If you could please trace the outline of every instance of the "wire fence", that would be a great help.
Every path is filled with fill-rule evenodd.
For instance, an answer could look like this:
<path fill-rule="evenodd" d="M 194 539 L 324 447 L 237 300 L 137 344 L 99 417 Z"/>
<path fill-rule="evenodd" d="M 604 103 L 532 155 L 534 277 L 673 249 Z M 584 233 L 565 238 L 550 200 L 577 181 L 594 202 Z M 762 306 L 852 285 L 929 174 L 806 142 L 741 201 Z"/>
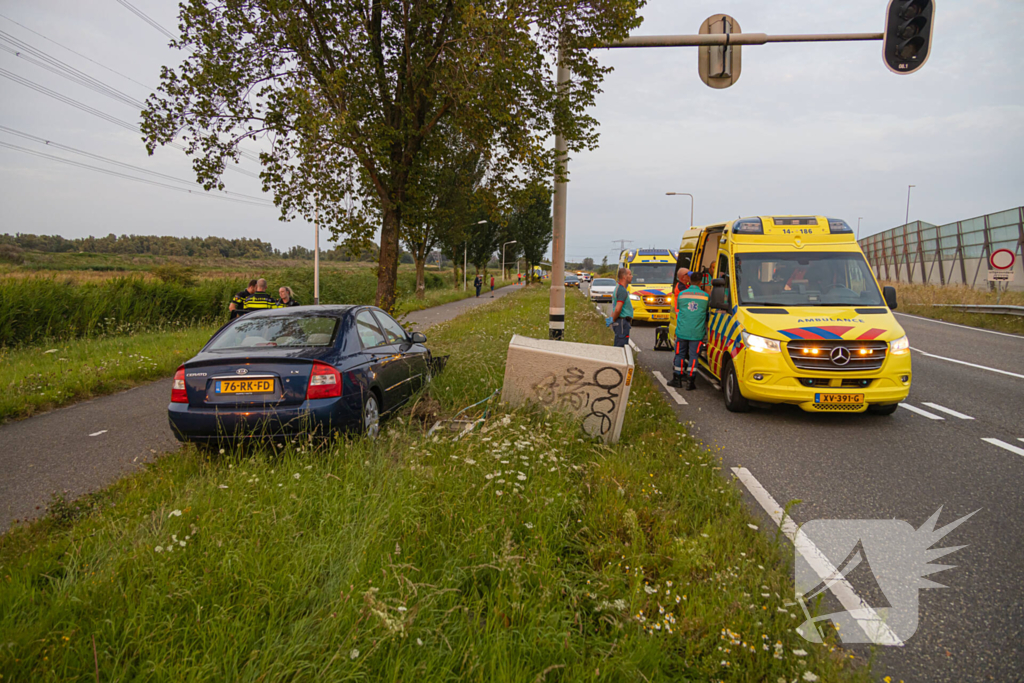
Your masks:
<path fill-rule="evenodd" d="M 1014 279 L 1009 285 L 1009 289 L 1024 290 L 1024 271 L 1021 258 L 1024 247 L 1024 206 L 1012 209 L 939 226 L 921 221 L 916 221 L 858 240 L 877 277 L 883 280 L 943 285 L 962 284 L 972 287 L 988 287 L 989 256 L 996 250 L 1007 249 L 1015 254 Z"/>

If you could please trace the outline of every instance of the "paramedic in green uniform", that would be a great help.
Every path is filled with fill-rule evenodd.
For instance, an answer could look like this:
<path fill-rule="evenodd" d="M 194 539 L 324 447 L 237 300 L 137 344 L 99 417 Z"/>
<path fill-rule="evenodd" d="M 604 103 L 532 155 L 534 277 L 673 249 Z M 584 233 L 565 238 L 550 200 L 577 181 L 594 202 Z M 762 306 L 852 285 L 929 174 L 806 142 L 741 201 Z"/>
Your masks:
<path fill-rule="evenodd" d="M 613 297 L 613 307 L 612 316 L 606 319 L 606 326 L 611 326 L 615 335 L 614 346 L 619 347 L 625 347 L 629 342 L 629 338 L 633 316 L 633 311 L 628 290 L 628 286 L 632 280 L 632 273 L 628 268 L 618 268 L 617 276 L 618 284 Z"/>
<path fill-rule="evenodd" d="M 687 378 L 687 390 L 694 390 L 697 360 L 705 336 L 709 296 L 696 285 L 692 284 L 689 273 L 681 270 L 678 276 L 680 289 L 676 297 L 677 316 L 676 333 L 676 352 L 673 364 L 673 378 L 670 385 L 681 389 L 684 373 Z"/>

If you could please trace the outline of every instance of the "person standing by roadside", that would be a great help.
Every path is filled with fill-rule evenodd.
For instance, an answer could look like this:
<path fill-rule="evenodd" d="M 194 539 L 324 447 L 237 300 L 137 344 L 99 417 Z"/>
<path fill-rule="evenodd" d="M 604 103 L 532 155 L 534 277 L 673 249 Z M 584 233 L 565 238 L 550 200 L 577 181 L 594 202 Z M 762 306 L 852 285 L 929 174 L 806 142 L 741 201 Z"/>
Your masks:
<path fill-rule="evenodd" d="M 258 310 L 278 308 L 278 302 L 266 293 L 267 283 L 265 279 L 261 278 L 256 281 L 255 290 L 253 293 L 246 297 L 244 304 L 244 312 L 249 312 L 253 310 Z"/>
<path fill-rule="evenodd" d="M 474 282 L 474 286 L 476 291 L 476 297 L 479 298 L 483 282 L 482 276 L 478 273 L 475 278 Z"/>
<path fill-rule="evenodd" d="M 709 296 L 691 281 L 689 273 L 680 273 L 678 278 L 681 288 L 676 298 L 677 321 L 676 328 L 676 351 L 673 363 L 673 378 L 669 385 L 681 389 L 684 375 L 687 379 L 686 390 L 694 390 L 697 360 L 705 336 Z"/>
<path fill-rule="evenodd" d="M 494 291 L 495 283 L 495 277 L 492 275 L 490 279 L 490 291 L 492 292 Z"/>
<path fill-rule="evenodd" d="M 614 346 L 619 347 L 624 347 L 628 344 L 633 314 L 628 287 L 632 280 L 632 272 L 627 268 L 618 268 L 617 277 L 618 284 L 613 297 L 613 309 L 611 317 L 606 318 L 606 326 L 611 326 L 615 335 Z"/>
<path fill-rule="evenodd" d="M 286 285 L 279 288 L 279 296 L 278 307 L 289 307 L 302 305 L 295 300 L 292 289 Z"/>
<path fill-rule="evenodd" d="M 231 321 L 244 313 L 243 309 L 245 300 L 248 296 L 254 293 L 257 283 L 257 279 L 252 279 L 246 289 L 242 290 L 233 296 L 229 305 L 230 319 Z"/>

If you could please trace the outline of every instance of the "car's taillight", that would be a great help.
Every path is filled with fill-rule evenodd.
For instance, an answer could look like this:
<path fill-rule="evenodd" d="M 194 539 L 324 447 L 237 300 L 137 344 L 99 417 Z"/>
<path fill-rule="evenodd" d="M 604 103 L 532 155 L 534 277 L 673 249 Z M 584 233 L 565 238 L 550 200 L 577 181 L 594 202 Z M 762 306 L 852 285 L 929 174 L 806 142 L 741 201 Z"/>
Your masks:
<path fill-rule="evenodd" d="M 314 362 L 307 389 L 306 400 L 341 397 L 342 379 L 340 374 L 333 366 L 320 362 Z"/>
<path fill-rule="evenodd" d="M 171 398 L 171 403 L 188 403 L 185 381 L 185 375 L 184 366 L 180 366 L 176 372 L 173 379 Z"/>

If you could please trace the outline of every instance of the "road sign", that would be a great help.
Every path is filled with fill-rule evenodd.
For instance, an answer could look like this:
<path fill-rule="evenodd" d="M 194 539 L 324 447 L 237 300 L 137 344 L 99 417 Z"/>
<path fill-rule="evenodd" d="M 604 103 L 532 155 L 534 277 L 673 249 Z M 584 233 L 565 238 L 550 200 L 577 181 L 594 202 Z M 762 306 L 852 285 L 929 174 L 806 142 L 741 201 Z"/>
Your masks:
<path fill-rule="evenodd" d="M 1014 281 L 1014 272 L 1009 270 L 988 270 L 988 281 L 993 282 L 1010 282 Z"/>
<path fill-rule="evenodd" d="M 913 73 L 924 65 L 929 55 L 934 25 L 935 0 L 890 0 L 886 15 L 886 24 L 883 39 L 883 61 L 892 72 L 899 74 Z"/>
<path fill-rule="evenodd" d="M 701 24 L 699 34 L 725 34 L 727 38 L 727 45 L 700 46 L 698 54 L 698 71 L 703 82 L 712 88 L 721 89 L 729 87 L 737 81 L 741 70 L 741 46 L 728 44 L 728 35 L 743 33 L 739 25 L 733 17 L 723 14 L 718 14 L 710 17 Z"/>
<path fill-rule="evenodd" d="M 1015 262 L 1015 255 L 1013 251 L 1004 248 L 993 251 L 989 259 L 989 264 L 992 269 L 999 270 L 1011 270 Z"/>

